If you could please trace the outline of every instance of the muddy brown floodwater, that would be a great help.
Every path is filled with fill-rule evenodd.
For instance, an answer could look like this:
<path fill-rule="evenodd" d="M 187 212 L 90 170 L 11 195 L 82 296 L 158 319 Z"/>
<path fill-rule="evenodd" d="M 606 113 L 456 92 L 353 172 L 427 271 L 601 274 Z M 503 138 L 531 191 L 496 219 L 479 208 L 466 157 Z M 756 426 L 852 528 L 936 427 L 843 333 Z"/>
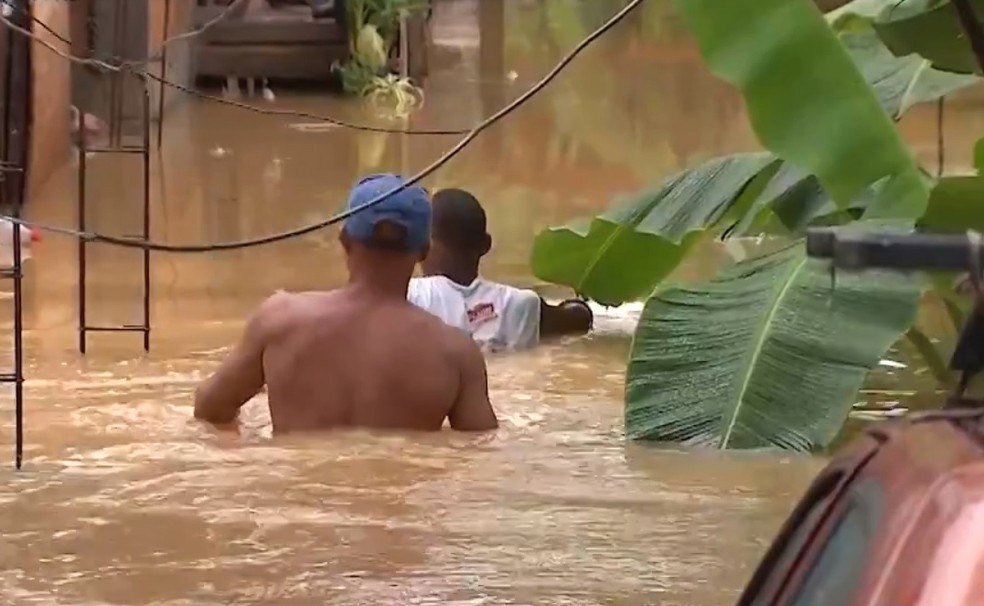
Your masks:
<path fill-rule="evenodd" d="M 334 435 L 272 441 L 263 398 L 248 405 L 240 434 L 215 433 L 191 421 L 191 391 L 236 338 L 245 317 L 271 290 L 326 288 L 341 283 L 343 270 L 333 231 L 266 247 L 221 254 L 153 256 L 153 352 L 143 356 L 137 335 L 93 336 L 88 357 L 76 354 L 76 243 L 49 235 L 30 264 L 27 288 L 27 466 L 18 474 L 12 468 L 12 400 L 3 394 L 0 441 L 6 455 L 0 488 L 0 584 L 5 604 L 305 604 L 593 604 L 717 606 L 732 603 L 779 524 L 823 460 L 798 456 L 674 452 L 624 443 L 621 425 L 623 372 L 634 310 L 606 311 L 595 336 L 490 360 L 492 398 L 504 423 L 495 437 Z M 470 187 L 486 202 L 496 245 L 485 274 L 520 285 L 542 287 L 528 272 L 528 255 L 537 229 L 602 209 L 613 195 L 637 188 L 717 153 L 755 149 L 739 96 L 709 75 L 664 3 L 647 3 L 642 17 L 617 29 L 541 95 L 483 136 L 426 185 Z M 333 213 L 356 177 L 374 170 L 419 170 L 453 142 L 454 137 L 409 138 L 332 129 L 315 132 L 296 121 L 190 100 L 169 113 L 163 153 L 154 159 L 152 208 L 155 239 L 188 243 L 243 238 L 287 229 Z M 464 127 L 525 88 L 617 4 L 599 1 L 577 21 L 570 11 L 578 2 L 509 3 L 504 68 L 493 74 L 481 70 L 467 24 L 468 2 L 439 17 L 438 60 L 416 127 Z M 90 161 L 89 225 L 103 233 L 134 233 L 139 225 L 139 167 L 134 159 L 101 157 Z M 139 320 L 139 254 L 93 246 L 88 304 L 94 324 Z M 982 122 L 977 92 L 952 101 L 946 128 L 949 164 L 965 166 Z M 74 167 L 68 166 L 31 203 L 32 218 L 59 225 L 74 223 Z M 280 90 L 276 105 L 367 121 L 378 119 L 360 103 Z M 935 112 L 926 107 L 901 125 L 921 160 L 931 166 L 936 156 Z M 707 272 L 725 253 L 710 248 L 684 274 Z"/>

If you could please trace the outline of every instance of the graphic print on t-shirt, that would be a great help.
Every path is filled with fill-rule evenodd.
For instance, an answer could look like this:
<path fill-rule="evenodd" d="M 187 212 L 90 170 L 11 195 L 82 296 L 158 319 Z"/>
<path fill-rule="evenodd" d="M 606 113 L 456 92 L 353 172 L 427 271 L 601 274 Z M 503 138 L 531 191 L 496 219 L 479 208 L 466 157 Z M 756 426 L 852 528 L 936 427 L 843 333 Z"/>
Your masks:
<path fill-rule="evenodd" d="M 493 304 L 489 302 L 483 302 L 467 310 L 467 315 L 470 326 L 474 329 L 483 324 L 492 320 L 496 319 L 498 315 Z"/>

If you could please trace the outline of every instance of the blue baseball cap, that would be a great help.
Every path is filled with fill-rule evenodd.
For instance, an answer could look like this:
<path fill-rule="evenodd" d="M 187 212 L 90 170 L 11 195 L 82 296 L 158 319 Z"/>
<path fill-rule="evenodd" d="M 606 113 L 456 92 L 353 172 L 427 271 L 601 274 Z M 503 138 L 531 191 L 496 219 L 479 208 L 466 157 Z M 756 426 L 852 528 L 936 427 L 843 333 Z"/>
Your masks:
<path fill-rule="evenodd" d="M 410 251 L 420 251 L 430 242 L 431 220 L 431 207 L 427 192 L 419 186 L 410 186 L 374 205 L 351 216 L 346 220 L 343 228 L 350 238 L 363 242 L 369 242 L 373 240 L 378 223 L 387 222 L 403 227 L 403 244 Z M 402 177 L 389 173 L 366 176 L 351 189 L 346 208 L 352 210 L 368 203 L 386 193 L 404 185 L 405 181 Z"/>

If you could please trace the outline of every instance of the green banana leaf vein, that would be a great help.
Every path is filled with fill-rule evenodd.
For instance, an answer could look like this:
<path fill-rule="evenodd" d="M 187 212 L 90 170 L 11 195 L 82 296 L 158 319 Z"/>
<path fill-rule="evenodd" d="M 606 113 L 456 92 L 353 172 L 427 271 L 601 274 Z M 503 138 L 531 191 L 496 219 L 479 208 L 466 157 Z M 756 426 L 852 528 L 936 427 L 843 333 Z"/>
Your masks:
<path fill-rule="evenodd" d="M 775 448 L 798 451 L 811 451 L 826 447 L 839 431 L 866 376 L 893 343 L 908 329 L 915 316 L 920 286 L 903 276 L 887 274 L 839 275 L 834 286 L 824 265 L 807 259 L 801 241 L 768 255 L 736 264 L 711 281 L 702 284 L 661 288 L 646 304 L 633 344 L 626 379 L 626 429 L 627 437 L 718 448 Z"/>

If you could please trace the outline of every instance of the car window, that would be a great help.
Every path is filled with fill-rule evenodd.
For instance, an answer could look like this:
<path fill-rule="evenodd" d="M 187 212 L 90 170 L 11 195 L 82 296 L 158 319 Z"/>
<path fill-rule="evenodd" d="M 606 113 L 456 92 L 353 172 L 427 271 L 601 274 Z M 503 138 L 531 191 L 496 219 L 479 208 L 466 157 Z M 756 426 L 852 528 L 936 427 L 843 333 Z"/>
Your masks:
<path fill-rule="evenodd" d="M 799 578 L 804 579 L 795 591 L 793 599 L 787 602 L 791 606 L 826 606 L 851 603 L 863 576 L 870 546 L 877 532 L 883 509 L 883 489 L 874 476 L 859 481 L 852 487 L 846 497 L 847 505 L 814 562 L 806 563 L 809 572 Z"/>
<path fill-rule="evenodd" d="M 844 477 L 841 471 L 822 473 L 803 497 L 780 530 L 772 545 L 757 568 L 739 601 L 737 606 L 770 606 L 773 602 L 773 593 L 777 588 L 776 583 L 779 579 L 775 574 L 784 575 L 802 550 L 820 518 L 828 510 L 828 501 Z"/>

